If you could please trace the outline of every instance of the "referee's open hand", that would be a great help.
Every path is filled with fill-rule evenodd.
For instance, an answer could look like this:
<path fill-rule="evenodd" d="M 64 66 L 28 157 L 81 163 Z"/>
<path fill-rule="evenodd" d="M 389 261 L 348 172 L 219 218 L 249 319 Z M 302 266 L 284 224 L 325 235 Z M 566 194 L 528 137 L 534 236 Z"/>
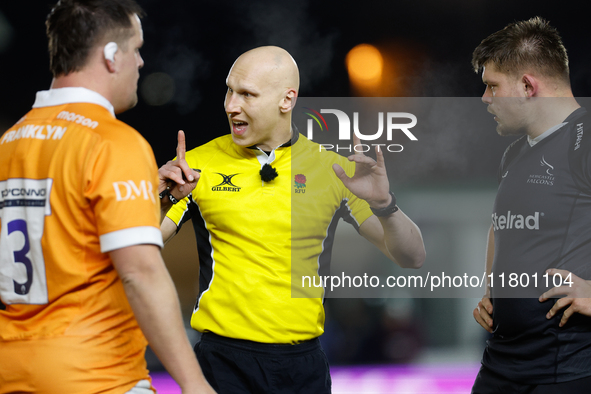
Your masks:
<path fill-rule="evenodd" d="M 368 202 L 372 208 L 379 209 L 388 206 L 391 201 L 389 182 L 387 175 L 383 153 L 377 145 L 376 147 L 376 160 L 358 151 L 354 154 L 348 157 L 348 160 L 356 163 L 354 176 L 350 178 L 339 164 L 333 164 L 333 169 L 336 175 L 351 192 L 358 197 Z M 359 138 L 354 134 L 353 139 L 354 146 L 361 146 Z"/>

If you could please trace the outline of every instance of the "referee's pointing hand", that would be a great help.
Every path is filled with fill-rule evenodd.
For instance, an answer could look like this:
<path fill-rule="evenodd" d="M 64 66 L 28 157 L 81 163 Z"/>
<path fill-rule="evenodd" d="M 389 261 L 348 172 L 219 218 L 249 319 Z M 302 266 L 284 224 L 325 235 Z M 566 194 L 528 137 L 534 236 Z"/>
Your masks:
<path fill-rule="evenodd" d="M 190 168 L 185 159 L 186 146 L 185 145 L 185 133 L 180 129 L 178 133 L 177 156 L 174 161 L 169 161 L 159 169 L 159 181 L 158 192 L 160 193 L 169 187 L 172 196 L 178 200 L 184 198 L 192 192 L 196 186 L 200 175 L 198 171 Z"/>

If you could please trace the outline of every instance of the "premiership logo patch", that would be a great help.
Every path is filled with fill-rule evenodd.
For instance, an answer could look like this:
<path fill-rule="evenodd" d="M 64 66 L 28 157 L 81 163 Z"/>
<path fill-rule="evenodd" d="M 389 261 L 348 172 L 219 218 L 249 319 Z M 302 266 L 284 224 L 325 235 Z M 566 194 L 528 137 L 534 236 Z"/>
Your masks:
<path fill-rule="evenodd" d="M 212 187 L 211 191 L 239 192 L 241 189 L 241 187 L 236 185 L 232 183 L 232 179 L 237 175 L 240 175 L 240 173 L 233 174 L 229 175 L 227 175 L 220 173 L 215 173 L 222 177 L 222 181 L 221 183 L 217 185 Z"/>

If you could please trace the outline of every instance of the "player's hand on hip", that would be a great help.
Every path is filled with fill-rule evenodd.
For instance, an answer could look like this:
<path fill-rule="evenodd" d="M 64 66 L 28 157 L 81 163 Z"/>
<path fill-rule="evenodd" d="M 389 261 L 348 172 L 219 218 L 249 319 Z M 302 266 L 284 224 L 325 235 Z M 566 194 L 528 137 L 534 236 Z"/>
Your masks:
<path fill-rule="evenodd" d="M 190 194 L 196 186 L 200 175 L 198 171 L 189 167 L 185 159 L 186 146 L 185 145 L 185 135 L 183 131 L 179 130 L 178 134 L 177 155 L 176 159 L 169 161 L 158 170 L 159 180 L 158 192 L 160 193 L 169 187 L 171 195 L 179 200 Z"/>
<path fill-rule="evenodd" d="M 391 197 L 389 193 L 389 184 L 382 150 L 376 145 L 376 161 L 362 152 L 358 152 L 348 157 L 349 161 L 353 161 L 356 163 L 354 176 L 350 178 L 339 164 L 333 164 L 333 169 L 336 175 L 351 192 L 358 197 L 367 201 L 372 208 L 378 209 L 387 207 L 391 201 Z M 360 139 L 354 134 L 353 139 L 354 146 L 360 146 Z"/>
<path fill-rule="evenodd" d="M 477 323 L 478 323 L 486 330 L 490 333 L 494 332 L 493 331 L 493 321 L 492 316 L 493 310 L 493 306 L 488 296 L 484 296 L 473 311 L 473 315 Z"/>
<path fill-rule="evenodd" d="M 579 313 L 587 316 L 591 316 L 591 282 L 583 279 L 565 270 L 551 269 L 546 272 L 552 277 L 556 274 L 560 275 L 562 279 L 562 285 L 553 288 L 547 291 L 540 296 L 539 301 L 544 302 L 553 297 L 564 296 L 556 301 L 546 316 L 547 319 L 551 319 L 561 310 L 568 306 L 568 307 L 563 313 L 559 326 L 564 326 L 571 316 L 575 313 Z M 571 283 L 564 283 L 566 281 Z"/>

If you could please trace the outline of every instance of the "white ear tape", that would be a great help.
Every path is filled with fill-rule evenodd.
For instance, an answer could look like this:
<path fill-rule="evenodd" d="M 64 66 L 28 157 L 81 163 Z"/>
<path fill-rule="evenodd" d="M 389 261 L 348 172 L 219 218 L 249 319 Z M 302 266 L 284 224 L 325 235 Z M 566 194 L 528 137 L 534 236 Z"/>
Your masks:
<path fill-rule="evenodd" d="M 118 49 L 118 44 L 114 42 L 110 42 L 105 45 L 104 50 L 104 56 L 106 60 L 114 61 L 114 56 Z"/>

